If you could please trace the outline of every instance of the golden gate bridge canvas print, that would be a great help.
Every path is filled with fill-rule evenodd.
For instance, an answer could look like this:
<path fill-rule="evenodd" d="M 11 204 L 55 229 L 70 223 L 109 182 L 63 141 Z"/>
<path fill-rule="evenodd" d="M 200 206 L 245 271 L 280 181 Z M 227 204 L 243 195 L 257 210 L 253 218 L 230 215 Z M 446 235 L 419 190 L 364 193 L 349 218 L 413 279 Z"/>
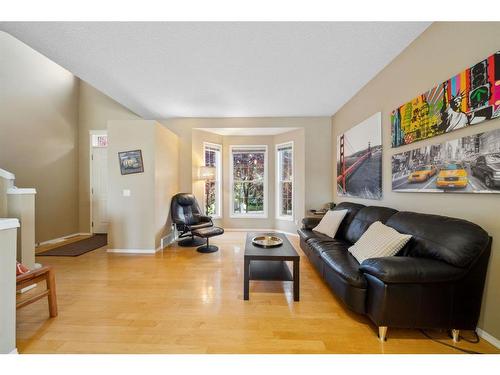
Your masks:
<path fill-rule="evenodd" d="M 379 112 L 337 137 L 337 192 L 338 196 L 349 197 L 355 197 L 369 199 L 382 199 L 382 150 L 381 127 L 381 113 Z"/>

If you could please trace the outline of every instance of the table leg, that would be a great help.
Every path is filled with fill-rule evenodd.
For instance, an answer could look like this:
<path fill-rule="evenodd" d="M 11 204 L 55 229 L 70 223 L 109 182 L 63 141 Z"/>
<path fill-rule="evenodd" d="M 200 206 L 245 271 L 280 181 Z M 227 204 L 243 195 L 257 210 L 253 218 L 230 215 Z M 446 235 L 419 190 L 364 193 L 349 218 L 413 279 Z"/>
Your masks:
<path fill-rule="evenodd" d="M 293 279 L 294 297 L 294 301 L 299 301 L 300 281 L 300 277 L 299 264 L 300 266 L 299 260 L 295 260 L 294 262 L 293 260 Z"/>
<path fill-rule="evenodd" d="M 250 264 L 250 260 L 246 259 L 244 261 L 244 300 L 249 300 L 249 278 Z"/>

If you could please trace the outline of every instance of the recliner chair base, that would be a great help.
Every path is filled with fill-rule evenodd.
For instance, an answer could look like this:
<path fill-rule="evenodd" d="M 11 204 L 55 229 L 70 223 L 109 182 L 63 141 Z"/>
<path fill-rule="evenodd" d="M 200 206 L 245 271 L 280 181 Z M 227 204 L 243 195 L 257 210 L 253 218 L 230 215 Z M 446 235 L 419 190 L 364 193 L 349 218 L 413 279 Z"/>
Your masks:
<path fill-rule="evenodd" d="M 196 247 L 204 244 L 205 242 L 205 240 L 201 238 L 195 237 L 189 237 L 191 238 L 186 238 L 177 242 L 178 246 L 183 247 Z"/>
<path fill-rule="evenodd" d="M 219 250 L 217 246 L 214 245 L 210 245 L 206 244 L 208 245 L 204 245 L 197 248 L 197 251 L 201 253 L 209 253 L 216 252 Z"/>

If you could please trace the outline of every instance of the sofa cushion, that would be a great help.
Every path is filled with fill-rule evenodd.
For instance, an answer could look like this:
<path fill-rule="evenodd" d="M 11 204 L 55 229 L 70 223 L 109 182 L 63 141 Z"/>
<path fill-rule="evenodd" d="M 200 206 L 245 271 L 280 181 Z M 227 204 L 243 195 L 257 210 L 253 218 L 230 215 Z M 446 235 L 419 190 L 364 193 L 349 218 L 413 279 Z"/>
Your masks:
<path fill-rule="evenodd" d="M 300 237 L 306 242 L 311 239 L 332 240 L 332 238 L 324 234 L 317 232 L 316 232 L 311 229 L 307 229 L 301 228 L 303 229 L 298 229 L 297 231 Z"/>
<path fill-rule="evenodd" d="M 408 256 L 429 258 L 443 261 L 457 267 L 467 267 L 476 259 L 487 246 L 489 242 L 489 237 L 486 231 L 477 225 L 465 220 L 436 215 L 424 214 L 409 212 L 398 212 L 389 218 L 385 225 L 391 226 L 399 232 L 412 235 L 412 238 L 402 251 L 404 255 Z"/>
<path fill-rule="evenodd" d="M 399 211 L 391 208 L 386 207 L 368 206 L 360 209 L 351 222 L 346 232 L 346 239 L 352 243 L 356 243 L 361 237 L 368 228 L 372 224 L 377 221 L 384 223 L 393 215 Z"/>
<path fill-rule="evenodd" d="M 350 285 L 360 288 L 367 288 L 367 282 L 365 276 L 360 270 L 360 265 L 356 259 L 347 251 L 347 246 L 333 245 L 330 250 L 326 250 L 321 253 L 321 257 L 325 263 L 325 267 L 329 267 L 332 269 Z"/>
<path fill-rule="evenodd" d="M 360 209 L 366 206 L 363 205 L 349 202 L 348 202 L 340 202 L 333 210 L 347 210 L 347 213 L 337 231 L 335 238 L 345 240 L 347 239 L 346 234 L 349 227 L 352 221 Z"/>
<path fill-rule="evenodd" d="M 313 252 L 319 255 L 325 251 L 336 249 L 342 249 L 346 251 L 350 244 L 345 241 L 336 239 L 328 238 L 323 239 L 317 238 L 312 238 L 307 243 Z"/>

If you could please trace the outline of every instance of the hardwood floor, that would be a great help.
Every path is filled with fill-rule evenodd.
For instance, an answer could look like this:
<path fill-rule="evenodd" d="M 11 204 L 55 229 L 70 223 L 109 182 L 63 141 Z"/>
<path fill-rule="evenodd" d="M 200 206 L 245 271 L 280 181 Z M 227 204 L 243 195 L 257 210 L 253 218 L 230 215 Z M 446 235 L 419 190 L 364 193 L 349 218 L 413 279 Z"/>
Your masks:
<path fill-rule="evenodd" d="M 301 302 L 293 302 L 292 283 L 251 282 L 249 301 L 243 301 L 243 257 L 245 232 L 227 232 L 222 236 L 214 238 L 212 242 L 221 248 L 217 253 L 201 254 L 190 248 L 170 247 L 154 255 L 107 254 L 105 248 L 76 257 L 39 257 L 37 262 L 55 266 L 59 309 L 59 317 L 50 320 L 46 301 L 39 301 L 17 312 L 17 345 L 20 353 L 460 353 L 430 340 L 417 331 L 389 329 L 387 342 L 381 344 L 376 335 L 376 328 L 368 320 L 345 309 L 321 280 L 299 248 L 298 238 L 290 236 L 291 241 L 301 255 Z M 458 347 L 486 353 L 500 353 L 486 341 L 482 340 L 479 344 L 457 343 Z M 446 333 L 432 332 L 434 336 L 451 345 Z"/>

